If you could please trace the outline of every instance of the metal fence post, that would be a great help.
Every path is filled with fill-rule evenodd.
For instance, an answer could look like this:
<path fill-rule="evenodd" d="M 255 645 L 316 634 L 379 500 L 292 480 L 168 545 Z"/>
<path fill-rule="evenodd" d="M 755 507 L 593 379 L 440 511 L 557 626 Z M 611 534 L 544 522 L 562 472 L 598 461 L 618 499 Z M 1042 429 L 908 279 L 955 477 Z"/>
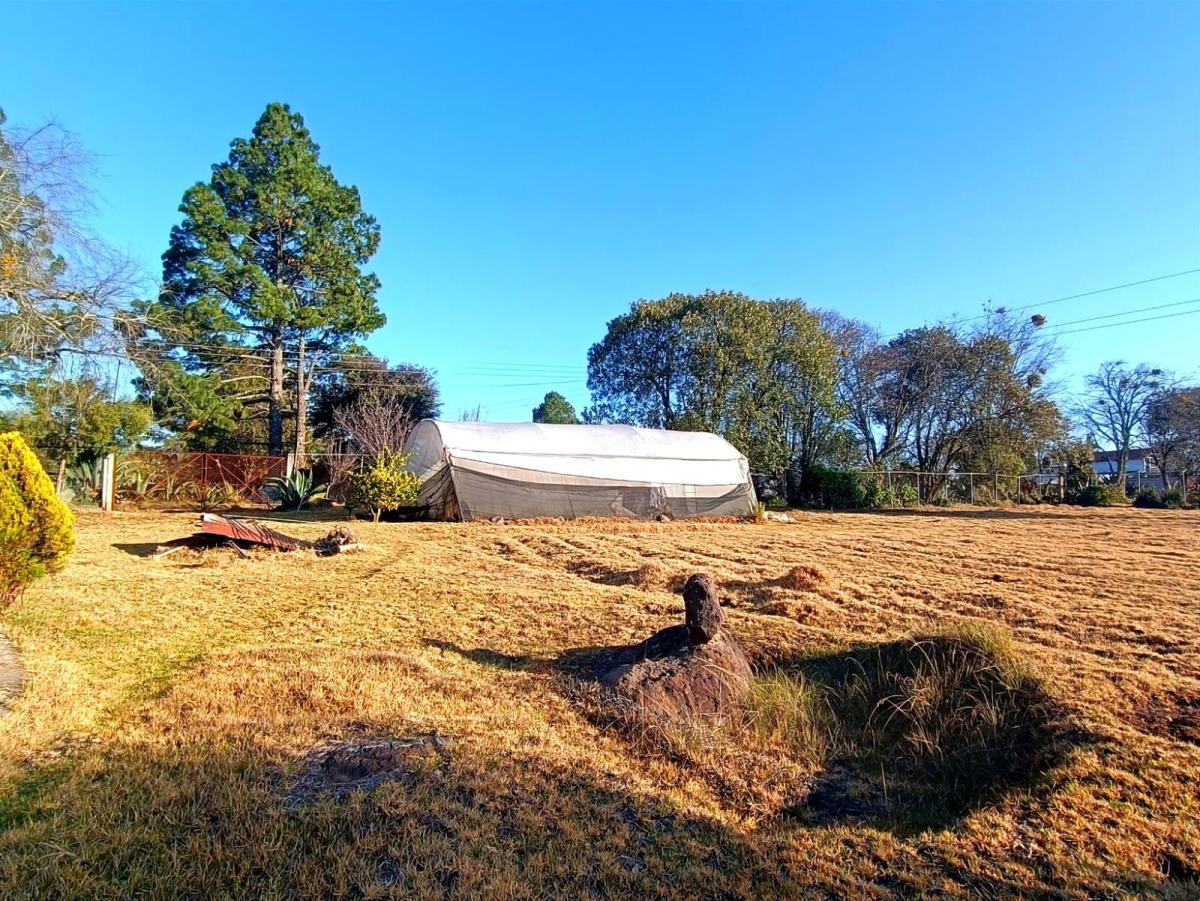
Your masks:
<path fill-rule="evenodd" d="M 115 493 L 115 454 L 109 453 L 102 459 L 101 476 L 101 506 L 104 511 L 111 513 L 113 509 Z"/>

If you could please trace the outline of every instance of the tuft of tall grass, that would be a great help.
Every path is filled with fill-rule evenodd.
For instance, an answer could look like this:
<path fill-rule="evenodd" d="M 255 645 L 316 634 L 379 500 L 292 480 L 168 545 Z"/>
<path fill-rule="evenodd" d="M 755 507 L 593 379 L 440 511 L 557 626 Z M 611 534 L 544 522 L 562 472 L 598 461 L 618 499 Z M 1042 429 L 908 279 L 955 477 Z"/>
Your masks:
<path fill-rule="evenodd" d="M 799 760 L 815 765 L 825 758 L 833 738 L 833 720 L 825 691 L 801 674 L 776 669 L 754 679 L 744 705 L 744 726 L 760 744 L 779 748 Z"/>

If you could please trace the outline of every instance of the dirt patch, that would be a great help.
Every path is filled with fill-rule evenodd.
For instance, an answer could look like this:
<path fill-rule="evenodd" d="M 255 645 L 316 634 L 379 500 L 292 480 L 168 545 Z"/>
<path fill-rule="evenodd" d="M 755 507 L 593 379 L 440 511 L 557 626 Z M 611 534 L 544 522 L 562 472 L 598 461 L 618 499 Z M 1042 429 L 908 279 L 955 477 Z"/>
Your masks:
<path fill-rule="evenodd" d="M 341 800 L 358 791 L 369 792 L 388 782 L 406 780 L 419 769 L 437 765 L 443 761 L 449 746 L 449 740 L 439 735 L 424 735 L 399 739 L 357 740 L 316 747 L 306 755 L 299 777 L 285 801 L 285 809 L 294 810 L 325 797 Z"/>
<path fill-rule="evenodd" d="M 22 664 L 15 648 L 4 635 L 0 633 L 0 717 L 8 713 L 8 702 L 22 691 L 26 679 L 26 671 Z"/>
<path fill-rule="evenodd" d="M 1135 714 L 1133 725 L 1141 730 L 1163 738 L 1200 745 L 1200 693 L 1186 693 L 1180 692 L 1153 697 L 1149 702 L 1138 708 Z"/>

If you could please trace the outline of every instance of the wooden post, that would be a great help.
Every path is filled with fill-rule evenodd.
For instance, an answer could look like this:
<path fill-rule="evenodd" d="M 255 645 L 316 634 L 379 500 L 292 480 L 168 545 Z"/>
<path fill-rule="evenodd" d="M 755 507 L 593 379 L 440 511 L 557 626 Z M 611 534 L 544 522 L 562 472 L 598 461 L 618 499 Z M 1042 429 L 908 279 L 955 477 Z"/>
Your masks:
<path fill-rule="evenodd" d="M 285 478 L 290 479 L 293 475 L 296 467 L 297 457 L 296 453 L 288 453 L 286 456 L 285 471 Z"/>
<path fill-rule="evenodd" d="M 974 473 L 968 473 L 969 480 L 970 496 L 970 500 L 972 504 L 975 504 L 976 500 L 974 481 L 973 477 Z"/>
<path fill-rule="evenodd" d="M 101 473 L 101 506 L 104 511 L 111 513 L 113 509 L 115 490 L 115 454 L 109 453 L 103 457 Z"/>

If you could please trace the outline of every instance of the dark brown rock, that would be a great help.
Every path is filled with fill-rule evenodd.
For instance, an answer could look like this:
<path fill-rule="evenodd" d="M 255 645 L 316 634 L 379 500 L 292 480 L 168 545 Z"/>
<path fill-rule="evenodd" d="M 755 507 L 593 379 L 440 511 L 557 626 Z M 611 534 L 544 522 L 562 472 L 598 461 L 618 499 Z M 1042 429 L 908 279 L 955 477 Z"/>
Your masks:
<path fill-rule="evenodd" d="M 600 680 L 617 704 L 647 718 L 663 720 L 679 720 L 725 713 L 743 698 L 750 682 L 751 672 L 749 664 L 739 645 L 722 630 L 712 639 L 700 645 L 691 642 L 686 625 L 677 625 L 660 631 L 643 642 L 614 656 Z"/>
<path fill-rule="evenodd" d="M 722 629 L 724 614 L 719 605 L 715 583 L 705 574 L 695 574 L 689 578 L 683 589 L 685 605 L 685 623 L 663 629 L 637 645 L 617 650 L 604 658 L 596 672 L 614 706 L 640 717 L 653 720 L 683 720 L 726 713 L 741 701 L 750 686 L 751 669 L 745 654 L 735 640 Z"/>
<path fill-rule="evenodd" d="M 715 584 L 711 578 L 704 574 L 693 574 L 682 589 L 685 606 L 685 621 L 689 635 L 693 643 L 702 644 L 714 638 L 719 631 L 724 620 L 724 614 L 720 606 Z"/>

